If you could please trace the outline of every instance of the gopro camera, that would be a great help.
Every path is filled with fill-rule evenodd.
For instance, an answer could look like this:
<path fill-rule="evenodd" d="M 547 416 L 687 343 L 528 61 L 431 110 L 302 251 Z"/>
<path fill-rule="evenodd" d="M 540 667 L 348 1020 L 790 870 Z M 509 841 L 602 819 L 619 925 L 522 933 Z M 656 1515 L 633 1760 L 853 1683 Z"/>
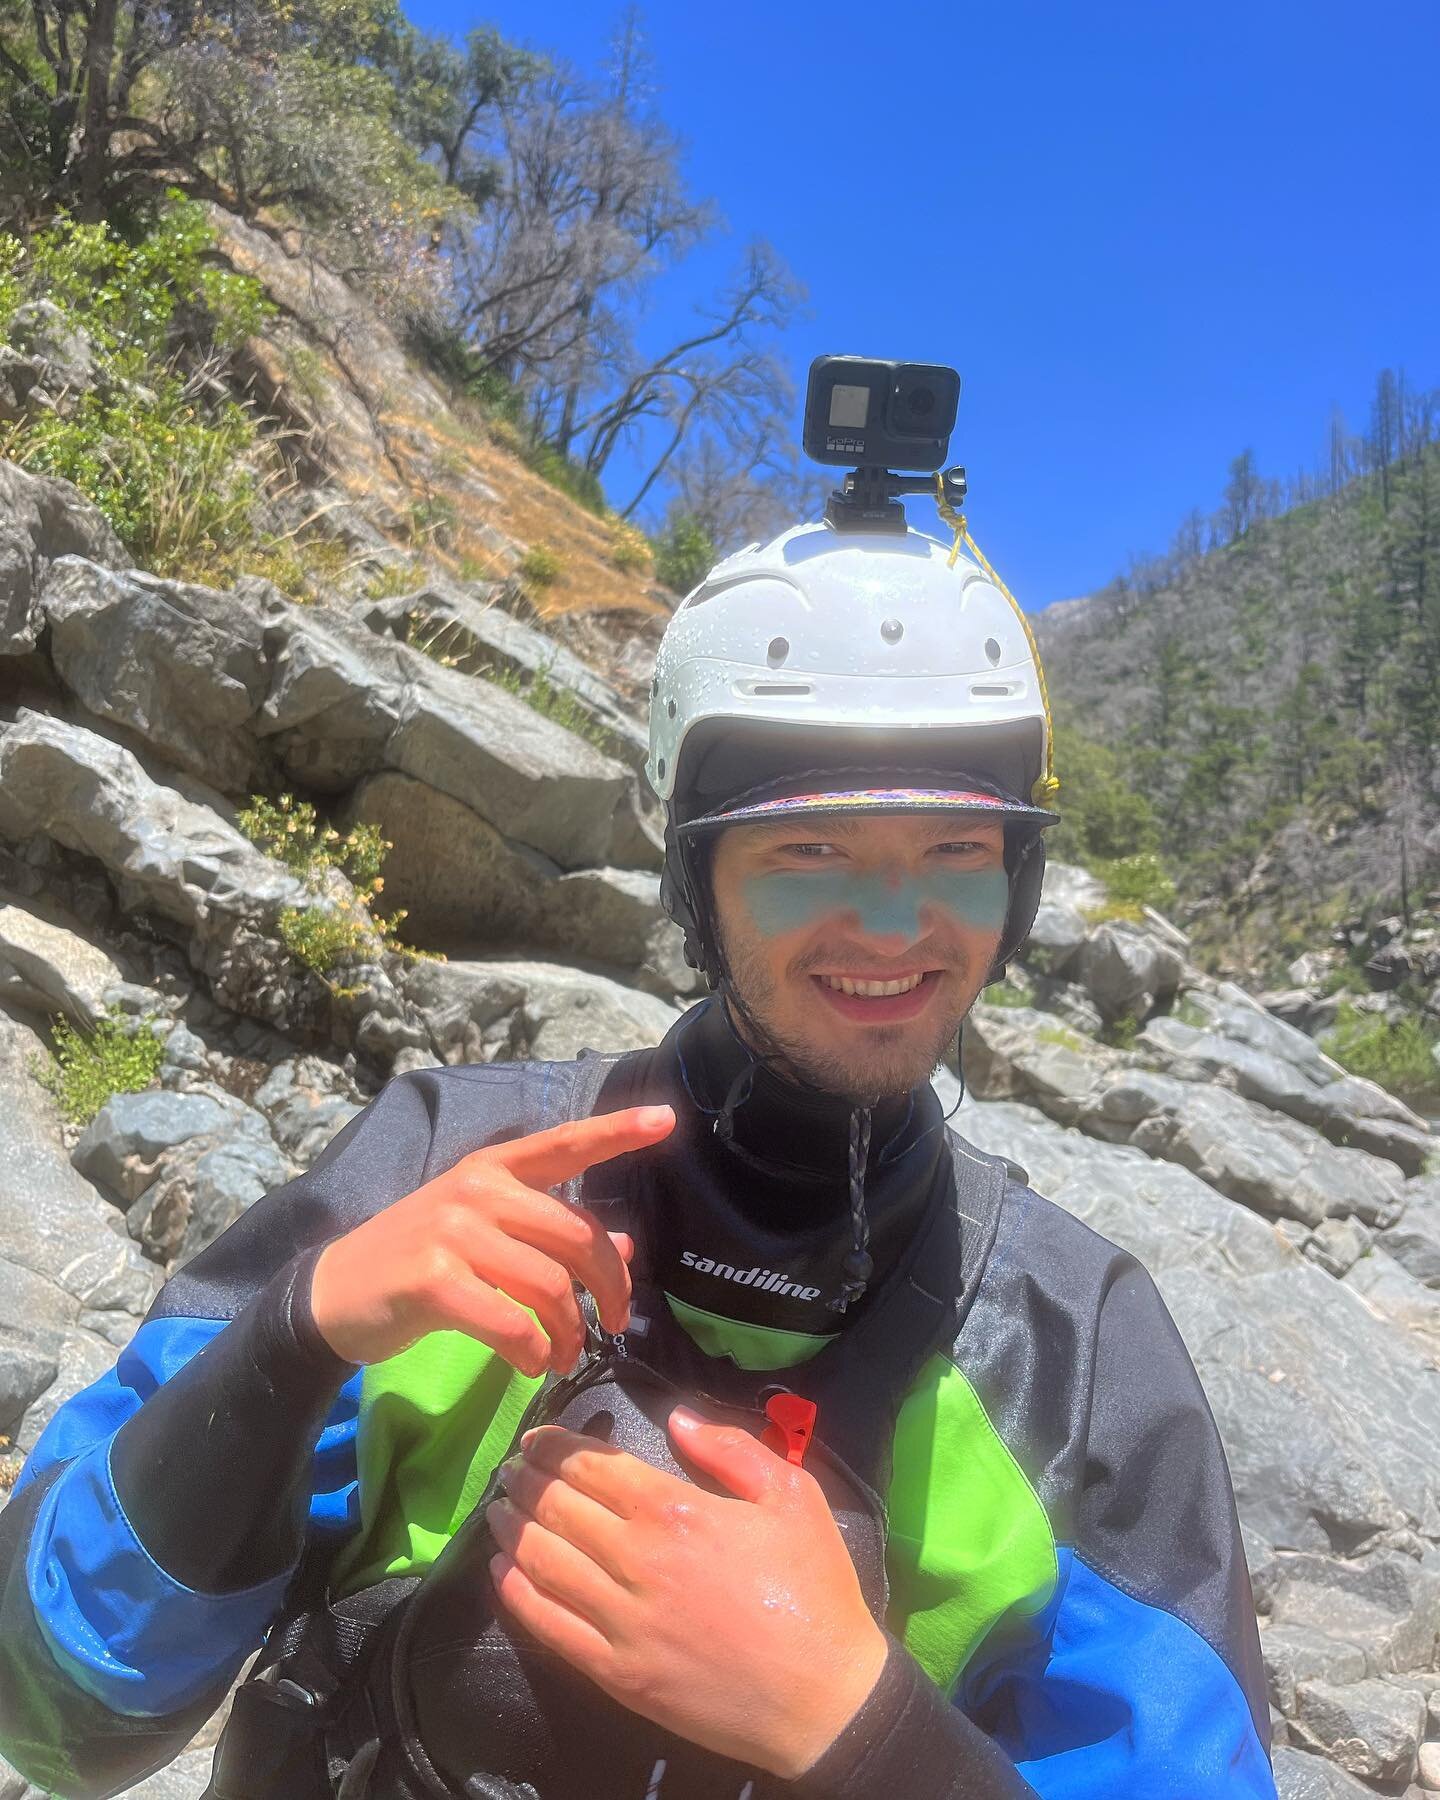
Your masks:
<path fill-rule="evenodd" d="M 947 366 L 830 355 L 816 358 L 810 367 L 803 433 L 803 452 L 816 462 L 869 468 L 935 471 L 942 467 L 956 420 L 961 383 L 958 373 Z"/>

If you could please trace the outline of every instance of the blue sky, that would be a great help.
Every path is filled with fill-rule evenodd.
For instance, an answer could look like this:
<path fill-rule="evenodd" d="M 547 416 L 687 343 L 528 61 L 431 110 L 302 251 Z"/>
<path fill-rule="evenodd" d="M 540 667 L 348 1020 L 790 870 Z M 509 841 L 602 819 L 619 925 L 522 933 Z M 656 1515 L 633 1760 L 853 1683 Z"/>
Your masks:
<path fill-rule="evenodd" d="M 1138 552 L 1163 549 L 1187 508 L 1215 506 L 1229 459 L 1249 444 L 1269 475 L 1317 461 L 1333 403 L 1360 429 L 1378 368 L 1401 365 L 1415 385 L 1440 386 L 1440 106 L 1440 7 L 1435 0 L 1382 0 L 1363 8 L 1328 0 L 1118 4 L 897 7 L 734 0 L 710 9 L 686 0 L 651 0 L 642 13 L 661 111 L 683 133 L 692 188 L 715 198 L 730 228 L 661 284 L 641 331 L 647 343 L 679 333 L 694 299 L 720 283 L 750 237 L 767 237 L 810 291 L 810 312 L 785 341 L 797 380 L 821 350 L 952 362 L 966 383 L 952 452 L 970 471 L 969 517 L 980 542 L 1028 608 L 1091 590 Z M 494 4 L 475 14 L 448 0 L 411 0 L 416 23 L 459 34 L 478 21 L 593 70 L 622 9 L 585 0 Z"/>

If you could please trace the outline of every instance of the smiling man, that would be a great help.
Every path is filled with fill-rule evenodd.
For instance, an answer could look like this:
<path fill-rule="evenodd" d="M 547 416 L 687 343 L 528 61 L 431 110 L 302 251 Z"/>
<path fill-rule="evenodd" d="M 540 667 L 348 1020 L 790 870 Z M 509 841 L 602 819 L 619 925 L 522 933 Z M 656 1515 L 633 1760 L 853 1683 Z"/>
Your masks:
<path fill-rule="evenodd" d="M 259 1204 L 169 1284 L 115 1370 L 56 1413 L 0 1522 L 0 1746 L 60 1795 L 108 1795 L 176 1753 L 263 1638 L 259 1671 L 240 1691 L 216 1761 L 212 1800 L 498 1800 L 814 1800 L 1272 1796 L 1264 1674 L 1225 1460 L 1192 1365 L 1140 1266 L 950 1132 L 930 1080 L 978 995 L 1025 939 L 1039 900 L 1051 783 L 1044 687 L 1022 624 L 981 572 L 924 537 L 845 536 L 824 525 L 729 558 L 677 611 L 656 662 L 649 775 L 668 815 L 663 896 L 712 992 L 651 1051 L 581 1063 L 436 1069 L 395 1079 L 305 1175 Z"/>

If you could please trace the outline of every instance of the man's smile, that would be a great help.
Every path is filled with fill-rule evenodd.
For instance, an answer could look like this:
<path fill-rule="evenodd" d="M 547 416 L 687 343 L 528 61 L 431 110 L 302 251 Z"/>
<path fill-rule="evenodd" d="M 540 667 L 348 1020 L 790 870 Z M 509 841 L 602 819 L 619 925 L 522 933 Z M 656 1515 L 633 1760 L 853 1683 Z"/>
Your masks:
<path fill-rule="evenodd" d="M 933 969 L 881 980 L 872 980 L 846 975 L 814 975 L 810 978 L 817 993 L 844 1018 L 855 1022 L 875 1025 L 901 1023 L 917 1018 L 930 1007 L 941 985 L 942 971 Z"/>

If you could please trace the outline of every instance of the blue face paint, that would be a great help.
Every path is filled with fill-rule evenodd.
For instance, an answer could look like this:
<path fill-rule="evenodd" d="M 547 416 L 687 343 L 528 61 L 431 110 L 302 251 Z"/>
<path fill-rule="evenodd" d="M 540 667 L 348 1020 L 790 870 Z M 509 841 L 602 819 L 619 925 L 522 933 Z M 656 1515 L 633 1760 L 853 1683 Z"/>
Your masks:
<path fill-rule="evenodd" d="M 751 877 L 744 882 L 745 902 L 759 930 L 766 936 L 781 935 L 815 923 L 826 916 L 857 915 L 862 932 L 871 936 L 903 936 L 913 941 L 925 935 L 920 913 L 927 904 L 943 909 L 972 929 L 997 930 L 1003 924 L 1008 904 L 1008 877 L 1003 869 L 939 870 L 894 884 L 884 873 L 858 874 L 848 870 L 779 870 Z"/>

